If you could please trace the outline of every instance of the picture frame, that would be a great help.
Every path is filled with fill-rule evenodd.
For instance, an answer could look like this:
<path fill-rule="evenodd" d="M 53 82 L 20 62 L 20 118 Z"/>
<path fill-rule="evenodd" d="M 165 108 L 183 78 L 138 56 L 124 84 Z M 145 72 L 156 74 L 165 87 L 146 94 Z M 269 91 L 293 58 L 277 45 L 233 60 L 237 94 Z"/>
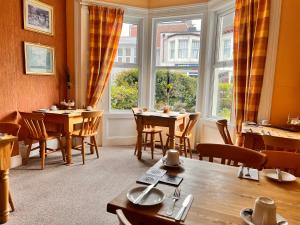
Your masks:
<path fill-rule="evenodd" d="M 42 33 L 53 36 L 54 34 L 53 12 L 54 13 L 53 7 L 45 3 L 35 0 L 24 0 L 23 3 L 24 29 L 36 32 Z"/>
<path fill-rule="evenodd" d="M 54 75 L 55 73 L 55 53 L 54 48 L 49 46 L 38 44 L 28 42 L 24 42 L 25 67 L 25 72 L 26 74 L 39 75 Z"/>

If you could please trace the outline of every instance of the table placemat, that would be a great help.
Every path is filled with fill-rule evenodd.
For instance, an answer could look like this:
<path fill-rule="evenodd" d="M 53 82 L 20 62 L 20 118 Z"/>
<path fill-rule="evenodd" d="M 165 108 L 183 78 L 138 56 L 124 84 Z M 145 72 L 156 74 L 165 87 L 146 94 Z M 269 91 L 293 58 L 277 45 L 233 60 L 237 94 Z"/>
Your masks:
<path fill-rule="evenodd" d="M 257 169 L 249 168 L 249 172 L 250 176 L 246 175 L 247 173 L 248 175 L 248 168 L 246 167 L 239 167 L 238 173 L 238 177 L 243 179 L 247 179 L 257 181 L 259 181 L 259 171 Z M 240 170 L 244 169 L 243 170 L 243 171 Z"/>

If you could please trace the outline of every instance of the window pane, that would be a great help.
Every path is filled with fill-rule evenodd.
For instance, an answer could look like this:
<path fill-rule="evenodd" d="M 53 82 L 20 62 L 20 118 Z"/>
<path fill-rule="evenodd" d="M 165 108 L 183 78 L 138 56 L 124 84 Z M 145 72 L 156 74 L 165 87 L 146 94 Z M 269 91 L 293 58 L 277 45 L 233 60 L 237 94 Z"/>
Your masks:
<path fill-rule="evenodd" d="M 199 65 L 198 58 L 193 56 L 192 50 L 193 40 L 200 40 L 201 24 L 201 19 L 172 19 L 174 20 L 165 21 L 157 23 L 156 28 L 156 40 L 155 44 L 156 58 L 156 66 L 177 66 L 188 65 L 196 67 Z M 200 47 L 198 44 L 198 51 Z M 193 47 L 196 49 L 196 46 Z"/>
<path fill-rule="evenodd" d="M 219 25 L 218 44 L 218 61 L 225 61 L 232 60 L 233 58 L 233 30 L 234 16 L 234 12 L 227 14 L 219 17 L 218 20 Z"/>
<path fill-rule="evenodd" d="M 213 92 L 213 93 L 212 116 L 217 117 L 221 117 L 230 120 L 232 105 L 233 80 L 233 68 L 231 67 L 226 67 L 224 68 L 219 68 L 215 69 L 214 75 Z"/>
<path fill-rule="evenodd" d="M 133 107 L 137 107 L 138 105 L 138 78 L 139 72 L 137 68 L 113 68 L 111 76 L 111 109 L 116 110 L 128 110 L 132 108 Z"/>
<path fill-rule="evenodd" d="M 138 28 L 137 24 L 123 23 L 121 36 L 120 38 L 118 52 L 118 58 L 117 62 L 120 63 L 136 63 L 136 60 L 133 59 L 136 57 L 136 50 L 134 50 L 137 46 L 137 40 Z"/>
<path fill-rule="evenodd" d="M 198 79 L 197 75 L 195 76 L 191 75 L 192 70 L 182 70 L 178 69 L 174 70 L 161 69 L 156 71 L 156 85 L 155 104 L 155 108 L 160 111 L 166 105 L 171 106 L 173 111 L 179 111 L 184 108 L 187 112 L 195 112 L 196 101 L 197 79 Z M 199 71 L 194 71 L 196 75 Z"/>
<path fill-rule="evenodd" d="M 192 58 L 197 59 L 199 58 L 200 42 L 201 41 L 193 40 L 192 41 Z"/>

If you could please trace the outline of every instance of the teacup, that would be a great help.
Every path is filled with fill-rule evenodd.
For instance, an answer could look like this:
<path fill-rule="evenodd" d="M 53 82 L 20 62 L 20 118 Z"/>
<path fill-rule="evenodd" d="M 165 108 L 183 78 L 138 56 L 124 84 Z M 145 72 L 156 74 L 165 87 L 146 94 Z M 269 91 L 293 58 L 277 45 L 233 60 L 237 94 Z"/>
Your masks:
<path fill-rule="evenodd" d="M 183 107 L 180 111 L 181 114 L 185 114 L 186 112 L 186 111 Z"/>
<path fill-rule="evenodd" d="M 276 206 L 274 200 L 271 199 L 267 197 L 258 197 L 255 202 L 254 211 L 253 210 L 252 220 L 255 225 L 277 225 L 276 214 Z"/>
<path fill-rule="evenodd" d="M 93 107 L 91 106 L 87 106 L 87 108 L 86 108 L 88 111 L 92 111 L 93 109 Z"/>
<path fill-rule="evenodd" d="M 179 153 L 178 151 L 174 149 L 171 149 L 167 151 L 166 164 L 167 165 L 171 166 L 175 166 L 179 165 Z"/>
<path fill-rule="evenodd" d="M 50 110 L 57 110 L 57 106 L 55 105 L 51 105 L 50 108 Z"/>

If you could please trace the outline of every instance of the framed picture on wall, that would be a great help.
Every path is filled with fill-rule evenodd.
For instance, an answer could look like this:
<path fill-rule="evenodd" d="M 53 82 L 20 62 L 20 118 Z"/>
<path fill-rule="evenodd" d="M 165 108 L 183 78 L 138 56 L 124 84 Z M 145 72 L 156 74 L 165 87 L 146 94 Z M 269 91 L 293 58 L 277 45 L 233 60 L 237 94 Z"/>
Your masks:
<path fill-rule="evenodd" d="M 24 29 L 42 33 L 50 35 L 54 35 L 53 26 L 53 7 L 49 5 L 39 1 L 35 0 L 24 0 L 23 3 L 24 25 Z"/>
<path fill-rule="evenodd" d="M 55 72 L 55 55 L 54 48 L 48 46 L 37 44 L 26 42 L 24 42 L 25 62 L 25 72 L 26 74 L 47 75 L 53 75 Z"/>

